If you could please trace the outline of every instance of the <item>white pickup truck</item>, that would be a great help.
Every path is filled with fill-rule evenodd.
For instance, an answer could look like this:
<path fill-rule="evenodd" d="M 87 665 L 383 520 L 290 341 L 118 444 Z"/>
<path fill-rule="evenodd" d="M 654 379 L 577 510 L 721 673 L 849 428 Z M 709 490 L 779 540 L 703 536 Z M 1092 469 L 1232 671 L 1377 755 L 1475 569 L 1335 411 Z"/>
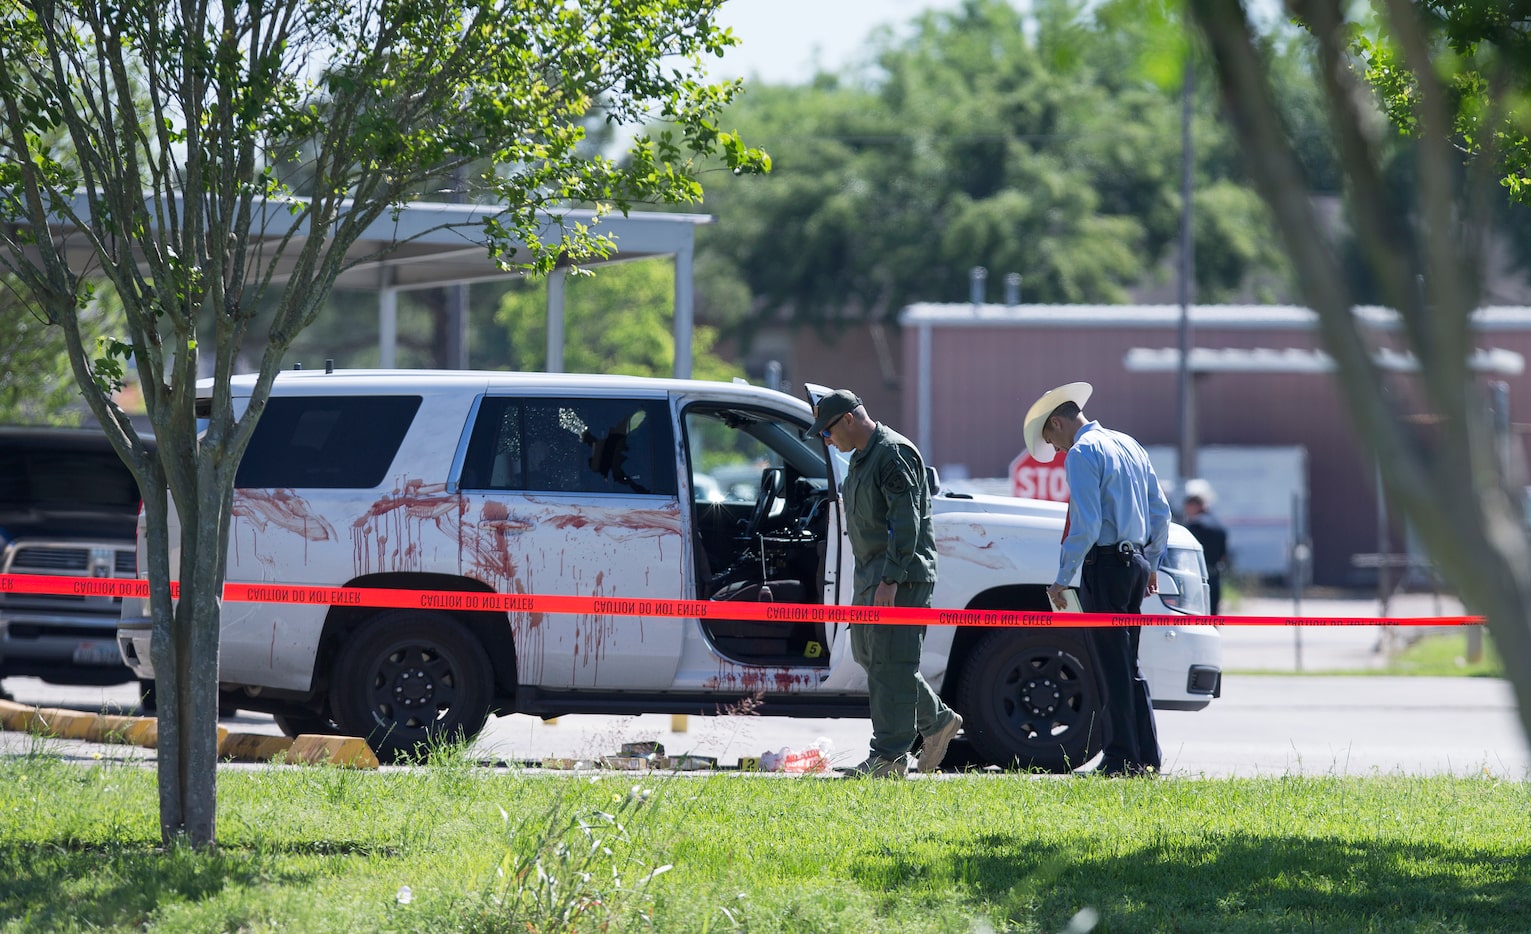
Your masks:
<path fill-rule="evenodd" d="M 865 674 L 850 658 L 845 625 L 731 620 L 723 603 L 742 600 L 821 604 L 848 603 L 853 566 L 836 493 L 847 462 L 803 433 L 812 420 L 808 401 L 747 384 L 594 375 L 416 371 L 295 372 L 281 374 L 237 475 L 227 565 L 229 582 L 717 601 L 705 618 L 386 609 L 277 603 L 224 604 L 219 687 L 237 706 L 272 712 L 286 732 L 342 731 L 367 737 L 384 758 L 415 756 L 443 737 L 476 734 L 490 714 L 715 712 L 752 697 L 767 716 L 866 716 Z M 1100 749 L 1100 694 L 1084 639 L 1070 628 L 992 629 L 934 625 L 928 630 L 922 664 L 925 677 L 965 718 L 964 738 L 976 760 L 1061 772 L 1081 766 Z M 940 562 L 936 607 L 1046 611 L 1045 588 L 1055 574 L 1064 507 L 1035 501 L 940 492 L 933 499 Z M 1173 526 L 1158 599 L 1148 599 L 1144 612 L 1185 614 L 1187 625 L 1144 629 L 1140 660 L 1158 708 L 1199 709 L 1220 691 L 1219 631 L 1195 621 L 1208 608 L 1202 549 L 1184 528 Z M 151 679 L 147 606 L 126 600 L 118 645 L 137 676 Z M 238 377 L 234 392 L 247 400 L 254 378 Z"/>

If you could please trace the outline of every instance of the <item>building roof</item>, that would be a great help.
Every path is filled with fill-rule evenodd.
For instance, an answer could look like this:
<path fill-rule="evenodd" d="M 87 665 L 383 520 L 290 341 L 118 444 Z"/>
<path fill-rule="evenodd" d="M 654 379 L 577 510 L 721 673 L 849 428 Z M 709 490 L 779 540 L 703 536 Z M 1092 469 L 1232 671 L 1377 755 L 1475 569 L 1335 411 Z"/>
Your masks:
<path fill-rule="evenodd" d="M 905 326 L 964 327 L 1147 327 L 1178 328 L 1182 309 L 1178 304 L 1148 305 L 1019 304 L 917 303 L 904 307 L 898 319 Z M 1196 305 L 1189 308 L 1192 327 L 1230 329 L 1311 330 L 1317 327 L 1318 314 L 1307 307 L 1291 305 Z M 1474 312 L 1474 328 L 1481 331 L 1500 330 L 1531 331 L 1531 308 L 1523 306 L 1489 306 Z M 1378 306 L 1358 306 L 1354 311 L 1369 327 L 1389 331 L 1401 325 L 1396 311 Z"/>
<path fill-rule="evenodd" d="M 1189 355 L 1189 370 L 1194 373 L 1328 373 L 1336 368 L 1333 358 L 1321 350 L 1290 348 L 1219 348 L 1193 347 Z M 1476 348 L 1468 360 L 1469 368 L 1475 372 L 1501 376 L 1519 376 L 1525 371 L 1525 359 L 1521 353 L 1501 348 Z M 1123 367 L 1130 372 L 1177 372 L 1180 364 L 1179 348 L 1162 348 L 1130 348 L 1124 356 Z M 1381 347 L 1372 357 L 1380 369 L 1392 372 L 1418 372 L 1420 363 L 1413 354 Z"/>

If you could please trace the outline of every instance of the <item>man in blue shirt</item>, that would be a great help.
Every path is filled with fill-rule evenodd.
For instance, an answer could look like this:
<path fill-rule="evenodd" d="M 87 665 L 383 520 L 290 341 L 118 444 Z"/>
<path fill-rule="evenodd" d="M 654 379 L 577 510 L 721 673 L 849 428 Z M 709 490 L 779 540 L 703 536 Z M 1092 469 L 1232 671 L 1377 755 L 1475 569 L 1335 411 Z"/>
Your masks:
<path fill-rule="evenodd" d="M 1167 545 L 1170 509 L 1145 450 L 1133 438 L 1086 419 L 1082 410 L 1093 389 L 1087 382 L 1074 382 L 1047 392 L 1029 409 L 1024 425 L 1025 441 L 1033 459 L 1049 463 L 1055 449 L 1066 452 L 1065 471 L 1070 491 L 1069 513 L 1061 548 L 1060 569 L 1047 594 L 1056 608 L 1065 608 L 1064 592 L 1078 573 L 1081 609 L 1091 613 L 1140 614 L 1144 595 L 1157 592 L 1157 569 Z M 1113 776 L 1152 775 L 1162 767 L 1148 686 L 1138 667 L 1140 626 L 1090 628 L 1103 692 L 1107 731 L 1102 762 L 1096 771 Z"/>

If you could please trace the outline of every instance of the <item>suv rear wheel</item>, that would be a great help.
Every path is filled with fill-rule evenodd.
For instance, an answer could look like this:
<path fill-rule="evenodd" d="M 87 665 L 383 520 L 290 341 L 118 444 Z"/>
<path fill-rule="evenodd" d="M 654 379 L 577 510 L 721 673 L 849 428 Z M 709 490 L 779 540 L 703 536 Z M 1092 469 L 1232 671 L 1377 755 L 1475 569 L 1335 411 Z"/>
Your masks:
<path fill-rule="evenodd" d="M 330 702 L 337 723 L 346 733 L 366 738 L 381 761 L 426 756 L 439 744 L 470 738 L 478 733 L 488 716 L 493 674 L 484 649 L 460 622 L 443 613 L 396 610 L 378 614 L 351 634 L 338 655 L 333 672 Z"/>
<path fill-rule="evenodd" d="M 955 705 L 964 715 L 964 733 L 979 756 L 996 765 L 1060 773 L 1079 767 L 1100 751 L 1103 739 L 1103 712 L 1086 642 L 1078 633 L 1043 630 L 993 633 L 974 644 L 963 669 Z"/>

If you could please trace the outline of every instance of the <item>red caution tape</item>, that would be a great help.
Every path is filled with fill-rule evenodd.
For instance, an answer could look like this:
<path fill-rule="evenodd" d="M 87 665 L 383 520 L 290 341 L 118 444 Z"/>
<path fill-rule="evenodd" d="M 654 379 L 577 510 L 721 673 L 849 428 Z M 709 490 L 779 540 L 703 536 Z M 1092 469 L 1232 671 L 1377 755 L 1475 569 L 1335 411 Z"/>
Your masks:
<path fill-rule="evenodd" d="M 265 603 L 586 615 L 741 619 L 789 623 L 865 623 L 999 627 L 1091 627 L 1208 625 L 1229 626 L 1457 626 L 1483 623 L 1482 617 L 1464 616 L 1390 618 L 1276 617 L 1093 614 L 1038 611 L 976 610 L 760 602 L 687 600 L 496 593 L 482 592 L 333 587 L 264 583 L 225 583 L 224 601 Z M 13 574 L 0 576 L 0 593 L 142 598 L 150 596 L 148 580 Z M 171 583 L 172 596 L 178 595 L 178 584 Z"/>

